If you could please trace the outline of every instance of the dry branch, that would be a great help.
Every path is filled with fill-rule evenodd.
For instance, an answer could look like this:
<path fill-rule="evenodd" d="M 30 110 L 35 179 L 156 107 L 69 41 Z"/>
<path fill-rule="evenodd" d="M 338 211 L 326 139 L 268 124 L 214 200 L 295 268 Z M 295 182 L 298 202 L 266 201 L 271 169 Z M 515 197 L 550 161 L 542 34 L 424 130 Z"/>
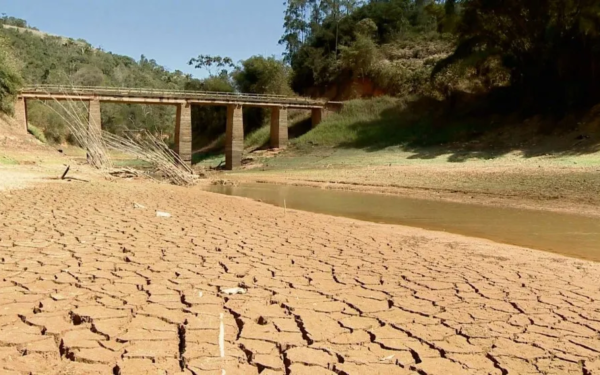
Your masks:
<path fill-rule="evenodd" d="M 82 114 L 81 107 L 77 103 L 86 104 L 81 100 L 66 100 L 62 102 L 55 99 L 54 101 L 59 106 L 60 110 L 49 104 L 44 103 L 62 118 L 67 125 L 70 132 L 80 146 L 86 150 L 88 163 L 105 172 L 115 175 L 126 175 L 130 177 L 134 174 L 129 170 L 124 174 L 113 169 L 108 149 L 114 150 L 131 155 L 152 165 L 156 173 L 177 185 L 190 185 L 195 183 L 197 177 L 188 165 L 160 139 L 145 131 L 140 139 L 136 140 L 128 136 L 123 137 L 101 130 L 100 124 L 91 124 L 88 116 Z"/>
<path fill-rule="evenodd" d="M 72 99 L 61 101 L 54 99 L 54 103 L 58 105 L 61 110 L 56 109 L 55 107 L 45 102 L 42 102 L 57 114 L 66 123 L 70 133 L 81 147 L 86 150 L 87 158 L 89 164 L 101 170 L 112 169 L 112 164 L 105 145 L 102 138 L 102 134 L 100 130 L 100 124 L 90 124 L 88 117 L 81 113 L 81 106 L 78 107 L 77 103 L 86 104 L 81 100 L 74 100 Z"/>
<path fill-rule="evenodd" d="M 148 132 L 144 131 L 141 138 L 136 140 L 128 136 L 123 137 L 107 132 L 103 132 L 103 139 L 108 148 L 117 151 L 131 155 L 152 165 L 157 173 L 168 180 L 172 183 L 178 185 L 191 185 L 195 183 L 196 177 L 193 170 L 175 153 L 161 140 Z"/>

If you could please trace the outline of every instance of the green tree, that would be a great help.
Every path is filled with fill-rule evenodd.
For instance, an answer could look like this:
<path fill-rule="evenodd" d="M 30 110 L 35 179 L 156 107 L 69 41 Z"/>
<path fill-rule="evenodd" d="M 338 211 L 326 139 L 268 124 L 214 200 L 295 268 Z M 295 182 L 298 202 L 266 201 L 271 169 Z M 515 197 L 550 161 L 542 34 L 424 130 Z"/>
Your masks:
<path fill-rule="evenodd" d="M 490 62 L 497 61 L 509 72 L 511 85 L 519 96 L 529 103 L 535 103 L 549 109 L 556 109 L 589 104 L 600 98 L 600 55 L 600 3 L 596 0 L 539 0 L 534 2 L 515 0 L 466 0 L 461 3 L 462 11 L 461 20 L 458 26 L 459 42 L 453 54 L 439 63 L 434 71 L 434 75 L 454 64 L 465 65 L 484 75 L 489 73 Z"/>
<path fill-rule="evenodd" d="M 374 37 L 377 32 L 377 26 L 372 20 L 367 18 L 357 23 L 355 32 L 356 38 L 354 42 L 348 46 L 342 46 L 340 59 L 342 67 L 351 72 L 354 77 L 361 78 L 368 76 L 375 62 L 381 59 L 378 46 L 374 41 Z"/>
<path fill-rule="evenodd" d="M 278 43 L 286 45 L 286 60 L 290 61 L 302 45 L 306 40 L 310 34 L 310 25 L 309 10 L 313 0 L 287 0 L 285 4 L 286 8 L 284 16 L 284 34 Z"/>
<path fill-rule="evenodd" d="M 220 69 L 218 75 L 224 75 L 228 74 L 228 69 L 232 69 L 236 67 L 232 59 L 228 57 L 215 56 L 205 55 L 200 55 L 197 57 L 191 59 L 187 64 L 192 65 L 197 69 L 206 69 L 211 76 L 215 74 L 213 67 Z"/>
<path fill-rule="evenodd" d="M 403 33 L 409 31 L 412 26 L 410 20 L 415 9 L 413 0 L 371 0 L 367 2 L 358 1 L 324 0 L 319 2 L 312 9 L 318 16 L 312 16 L 312 24 L 319 23 L 315 26 L 311 26 L 309 35 L 295 52 L 288 50 L 287 59 L 290 63 L 293 70 L 291 85 L 295 91 L 305 93 L 312 90 L 316 87 L 320 91 L 340 81 L 348 78 L 348 65 L 350 58 L 351 46 L 365 48 L 379 45 L 389 42 Z M 371 19 L 377 27 L 377 32 L 370 41 L 360 36 L 356 31 L 357 24 L 365 19 Z M 345 50 L 344 61 L 340 62 L 340 52 Z M 357 43 L 356 38 L 362 38 Z"/>
<path fill-rule="evenodd" d="M 17 27 L 26 28 L 28 27 L 27 21 L 23 19 L 18 18 L 6 15 L 7 14 L 3 13 L 1 18 L 0 19 L 0 25 L 4 24 L 5 25 L 13 26 Z"/>
<path fill-rule="evenodd" d="M 322 30 L 326 20 L 330 20 L 335 27 L 335 35 L 336 41 L 335 45 L 337 48 L 339 37 L 339 24 L 342 18 L 349 15 L 363 4 L 364 0 L 287 0 L 285 3 L 286 7 L 284 18 L 284 34 L 280 40 L 280 44 L 284 44 L 286 48 L 285 58 L 287 62 L 291 62 L 299 51 L 303 44 L 307 43 L 311 38 Z"/>
<path fill-rule="evenodd" d="M 291 95 L 292 91 L 289 85 L 290 69 L 284 62 L 279 60 L 274 57 L 254 56 L 246 60 L 242 61 L 241 66 L 237 67 L 233 74 L 233 78 L 239 91 L 243 92 L 263 94 L 268 94 Z"/>
<path fill-rule="evenodd" d="M 85 65 L 80 68 L 71 78 L 74 85 L 83 86 L 103 86 L 105 79 L 104 74 L 101 69 L 95 66 Z"/>

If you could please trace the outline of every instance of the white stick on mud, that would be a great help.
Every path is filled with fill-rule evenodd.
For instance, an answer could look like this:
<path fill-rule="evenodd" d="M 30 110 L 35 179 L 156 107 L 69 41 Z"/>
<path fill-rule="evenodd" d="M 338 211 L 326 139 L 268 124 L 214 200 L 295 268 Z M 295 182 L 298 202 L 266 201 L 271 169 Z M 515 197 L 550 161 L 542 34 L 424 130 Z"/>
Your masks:
<path fill-rule="evenodd" d="M 224 336 L 224 334 L 225 336 L 223 319 L 224 315 L 223 313 L 220 313 L 220 323 L 219 342 L 220 354 L 221 358 L 225 358 L 225 349 Z M 226 372 L 224 368 L 222 368 L 222 375 L 226 375 Z"/>
<path fill-rule="evenodd" d="M 223 359 L 225 357 L 225 353 L 224 334 L 224 328 L 223 317 L 223 313 L 221 313 L 220 316 L 220 328 L 219 339 L 220 355 Z"/>

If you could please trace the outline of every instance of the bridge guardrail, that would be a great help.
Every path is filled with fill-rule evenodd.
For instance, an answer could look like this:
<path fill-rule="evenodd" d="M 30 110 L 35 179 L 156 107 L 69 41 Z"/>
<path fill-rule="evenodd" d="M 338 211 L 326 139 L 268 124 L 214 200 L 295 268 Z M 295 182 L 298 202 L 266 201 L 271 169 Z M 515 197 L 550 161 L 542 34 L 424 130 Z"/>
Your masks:
<path fill-rule="evenodd" d="M 157 89 L 112 87 L 44 85 L 29 85 L 22 88 L 21 92 L 27 94 L 35 93 L 54 94 L 81 95 L 102 95 L 125 96 L 158 97 L 163 97 L 187 99 L 198 99 L 217 100 L 221 99 L 231 101 L 263 102 L 314 105 L 325 105 L 328 101 L 299 97 L 292 97 L 281 95 L 275 95 L 244 93 L 236 93 L 201 91 L 169 90 Z"/>

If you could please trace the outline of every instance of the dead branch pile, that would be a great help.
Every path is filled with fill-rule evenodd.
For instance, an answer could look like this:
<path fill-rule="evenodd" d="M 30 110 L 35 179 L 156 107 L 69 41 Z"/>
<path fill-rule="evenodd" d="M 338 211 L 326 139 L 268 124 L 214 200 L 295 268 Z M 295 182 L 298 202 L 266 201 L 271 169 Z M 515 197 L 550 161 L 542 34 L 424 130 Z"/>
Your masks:
<path fill-rule="evenodd" d="M 88 163 L 101 170 L 108 170 L 112 168 L 112 164 L 105 144 L 103 140 L 100 124 L 90 124 L 87 115 L 78 104 L 84 102 L 73 100 L 58 101 L 55 98 L 54 102 L 58 105 L 59 109 L 45 102 L 41 102 L 60 116 L 67 125 L 70 133 L 81 147 L 86 150 Z"/>
<path fill-rule="evenodd" d="M 150 163 L 155 170 L 155 172 L 168 180 L 172 183 L 178 185 L 191 185 L 195 183 L 197 178 L 192 169 L 182 161 L 180 157 L 175 153 L 161 140 L 148 132 L 144 132 L 142 138 L 135 140 L 128 136 L 123 137 L 107 132 L 103 132 L 103 140 L 106 146 L 110 149 L 134 156 L 138 159 Z"/>
<path fill-rule="evenodd" d="M 131 168 L 118 168 L 116 169 L 112 169 L 108 172 L 111 176 L 126 179 L 130 179 L 145 176 L 145 173 Z"/>
<path fill-rule="evenodd" d="M 145 173 L 128 169 L 114 169 L 108 150 L 110 149 L 131 155 L 152 165 L 157 174 L 178 185 L 190 185 L 195 183 L 197 177 L 192 169 L 160 139 L 145 131 L 139 141 L 129 137 L 122 137 L 101 130 L 101 124 L 94 124 L 95 118 L 88 120 L 88 113 L 86 113 L 84 101 L 71 99 L 62 101 L 54 100 L 55 106 L 42 102 L 60 116 L 67 125 L 70 133 L 81 147 L 86 150 L 88 163 L 104 172 L 115 176 L 127 178 L 137 177 Z"/>

